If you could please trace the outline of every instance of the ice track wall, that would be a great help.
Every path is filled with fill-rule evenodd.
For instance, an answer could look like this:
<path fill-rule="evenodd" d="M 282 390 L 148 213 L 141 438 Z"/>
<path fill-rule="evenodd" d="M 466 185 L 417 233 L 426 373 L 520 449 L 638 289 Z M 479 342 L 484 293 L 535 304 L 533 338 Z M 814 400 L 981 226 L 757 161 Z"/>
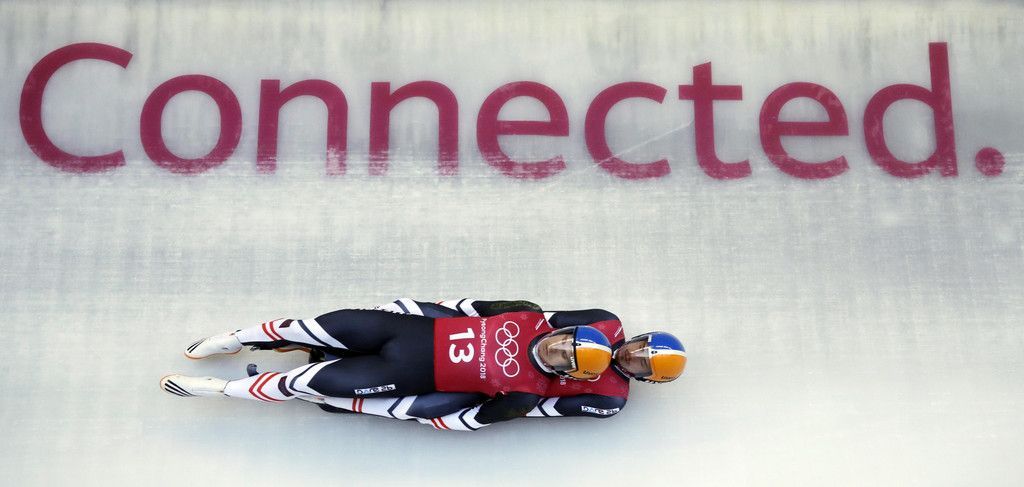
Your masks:
<path fill-rule="evenodd" d="M 0 386 L 0 472 L 17 485 L 221 483 L 255 485 L 307 482 L 332 484 L 611 484 L 649 479 L 679 485 L 1018 485 L 1024 475 L 1017 453 L 1024 447 L 1024 277 L 1022 169 L 1024 9 L 1012 2 L 410 2 L 59 2 L 0 1 L 0 308 L 5 318 Z M 681 381 L 663 386 L 636 385 L 626 410 L 610 420 L 521 420 L 466 435 L 376 418 L 328 415 L 306 404 L 179 399 L 158 391 L 157 379 L 170 372 L 240 377 L 249 361 L 267 370 L 296 366 L 302 357 L 251 353 L 202 362 L 185 361 L 180 350 L 194 338 L 283 316 L 307 317 L 339 307 L 367 307 L 401 297 L 526 298 L 552 309 L 603 307 L 619 314 L 629 334 L 662 328 L 684 339 L 690 366 Z"/>

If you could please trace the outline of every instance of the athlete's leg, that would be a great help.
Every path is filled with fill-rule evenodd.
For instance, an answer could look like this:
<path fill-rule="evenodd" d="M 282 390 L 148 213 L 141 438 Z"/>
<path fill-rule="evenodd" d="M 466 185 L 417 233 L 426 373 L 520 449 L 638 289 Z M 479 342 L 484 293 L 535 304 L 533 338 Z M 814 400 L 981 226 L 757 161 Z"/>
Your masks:
<path fill-rule="evenodd" d="M 161 379 L 160 385 L 165 391 L 182 397 L 203 396 L 225 396 L 269 402 L 280 402 L 309 395 L 319 395 L 314 391 L 309 391 L 308 381 L 316 371 L 328 362 L 310 364 L 285 372 L 267 372 L 240 379 L 230 381 L 213 377 L 194 377 L 177 374 L 168 375 Z"/>
<path fill-rule="evenodd" d="M 350 412 L 367 414 L 404 420 L 416 418 L 430 419 L 443 416 L 481 404 L 488 399 L 487 395 L 475 393 L 443 392 L 434 392 L 415 396 L 395 397 L 343 398 L 327 397 L 321 407 L 330 412 Z"/>
<path fill-rule="evenodd" d="M 196 341 L 186 348 L 185 355 L 189 358 L 198 359 L 217 354 L 230 354 L 238 352 L 244 346 L 252 345 L 266 349 L 274 349 L 308 345 L 312 346 L 343 349 L 342 345 L 332 338 L 313 320 L 277 319 L 262 324 L 228 333 L 219 334 Z"/>
<path fill-rule="evenodd" d="M 317 347 L 331 348 L 345 350 L 346 346 L 334 338 L 322 328 L 316 319 L 277 319 L 257 326 L 246 328 L 233 333 L 243 345 L 256 345 L 266 348 L 277 348 L 281 346 L 292 344 L 299 344 Z"/>
<path fill-rule="evenodd" d="M 386 312 L 358 310 L 341 310 L 316 318 L 330 334 L 350 345 L 351 350 L 372 351 L 374 355 L 351 357 L 335 361 L 317 372 L 309 382 L 310 387 L 325 396 L 336 397 L 397 397 L 429 393 L 435 391 L 434 372 L 434 340 L 433 319 L 414 315 L 400 315 Z"/>
<path fill-rule="evenodd" d="M 281 402 L 300 397 L 396 397 L 423 394 L 434 391 L 432 357 L 412 357 L 408 360 L 397 363 L 375 355 L 368 355 L 305 365 L 287 372 L 266 372 L 250 377 L 229 381 L 208 377 L 191 377 L 174 374 L 161 379 L 161 387 L 167 392 L 181 396 L 207 396 L 221 393 L 227 396 L 269 402 Z"/>
<path fill-rule="evenodd" d="M 226 396 L 270 402 L 279 402 L 306 396 L 323 396 L 325 395 L 309 387 L 309 381 L 321 370 L 331 363 L 329 361 L 315 364 L 308 364 L 286 372 L 266 372 L 246 378 L 228 381 L 223 391 Z"/>
<path fill-rule="evenodd" d="M 193 358 L 202 358 L 215 354 L 237 352 L 244 345 L 253 345 L 263 348 L 279 348 L 297 344 L 337 350 L 351 350 L 367 353 L 378 353 L 391 340 L 411 333 L 421 338 L 424 332 L 432 332 L 433 320 L 425 317 L 397 314 L 383 311 L 367 310 L 340 310 L 322 315 L 314 319 L 277 319 L 231 333 L 214 336 L 195 342 L 186 349 L 186 356 Z"/>
<path fill-rule="evenodd" d="M 328 335 L 343 345 L 344 349 L 368 353 L 379 353 L 388 348 L 397 340 L 412 341 L 433 340 L 433 319 L 423 316 L 400 314 L 377 310 L 351 310 L 347 309 L 332 312 L 317 317 L 316 321 Z"/>
<path fill-rule="evenodd" d="M 325 362 L 325 366 L 315 371 L 305 384 L 305 392 L 331 397 L 397 397 L 429 393 L 435 390 L 432 360 L 424 360 L 413 357 L 409 360 L 395 361 L 376 355 L 345 358 L 330 362 Z M 300 378 L 295 389 L 303 391 L 303 384 Z"/>

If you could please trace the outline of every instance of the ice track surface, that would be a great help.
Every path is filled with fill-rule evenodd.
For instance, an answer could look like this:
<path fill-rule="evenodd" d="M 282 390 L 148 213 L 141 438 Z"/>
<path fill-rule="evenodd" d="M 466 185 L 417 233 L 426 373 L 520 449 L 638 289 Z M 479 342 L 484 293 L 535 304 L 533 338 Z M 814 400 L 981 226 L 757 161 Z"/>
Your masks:
<path fill-rule="evenodd" d="M 7 485 L 219 485 L 641 485 L 1020 485 L 1024 478 L 1024 283 L 1022 138 L 1024 9 L 1010 2 L 721 2 L 714 6 L 685 2 L 474 2 L 106 2 L 1 1 L 0 6 L 0 326 L 0 469 Z M 550 309 L 605 307 L 621 316 L 629 334 L 662 328 L 681 337 L 690 352 L 687 374 L 669 386 L 635 385 L 626 409 L 613 419 L 518 420 L 465 435 L 376 417 L 330 415 L 299 401 L 279 405 L 224 399 L 182 399 L 159 391 L 156 381 L 169 372 L 239 378 L 250 360 L 265 370 L 291 368 L 303 360 L 298 354 L 250 353 L 195 362 L 181 356 L 192 339 L 281 317 L 307 318 L 340 307 L 368 307 L 400 297 L 437 298 L 529 298 Z M 893 83 L 929 84 L 928 42 L 948 42 L 960 176 L 901 179 L 883 172 L 866 153 L 861 121 L 868 98 Z M 196 176 L 174 174 L 149 161 L 138 134 L 143 101 L 162 82 L 183 74 L 213 75 L 232 89 L 242 108 L 242 138 L 228 162 Z M 563 154 L 567 169 L 542 181 L 507 178 L 484 160 L 476 146 L 476 116 L 483 99 L 497 87 L 517 79 L 543 82 L 563 97 L 571 124 L 569 137 L 511 137 L 501 143 L 514 159 L 537 160 Z M 761 103 L 772 90 L 792 80 L 827 85 L 845 105 L 850 136 L 787 140 L 787 148 L 811 161 L 846 155 L 850 170 L 830 180 L 808 181 L 786 176 L 764 157 L 756 128 Z M 128 68 L 87 60 L 60 69 L 48 85 L 41 115 L 55 144 L 70 152 L 95 155 L 122 149 L 126 165 L 93 175 L 60 171 L 40 161 L 23 138 L 18 116 L 22 86 L 32 66 L 50 51 L 77 42 L 101 42 L 133 53 Z M 350 106 L 347 175 L 326 176 L 324 108 L 315 98 L 298 99 L 282 110 L 277 172 L 261 175 L 254 165 L 260 79 L 281 79 L 283 86 L 308 78 L 326 79 L 344 89 Z M 368 176 L 369 83 L 389 80 L 394 88 L 420 79 L 445 82 L 459 101 L 459 175 L 438 176 L 436 166 L 437 115 L 432 103 L 414 99 L 392 113 L 390 168 L 385 176 Z M 596 92 L 630 79 L 666 87 L 665 101 L 633 100 L 616 107 L 609 118 L 608 141 L 624 160 L 669 159 L 672 171 L 667 177 L 625 181 L 598 168 L 585 149 L 583 117 Z M 716 103 L 717 151 L 726 162 L 750 158 L 752 176 L 727 182 L 705 176 L 694 159 L 693 102 L 678 101 L 676 85 L 692 83 L 692 67 L 711 61 L 716 84 L 743 84 L 743 101 Z M 169 103 L 162 125 L 168 146 L 183 157 L 198 158 L 217 142 L 217 110 L 207 97 L 187 92 Z M 899 157 L 919 161 L 932 152 L 931 114 L 923 105 L 900 101 L 886 117 L 888 139 Z M 974 154 L 983 146 L 997 147 L 1007 158 L 1002 176 L 984 177 L 974 167 Z M 547 118 L 540 105 L 516 102 L 501 117 Z M 820 106 L 794 104 L 795 117 L 820 116 Z"/>

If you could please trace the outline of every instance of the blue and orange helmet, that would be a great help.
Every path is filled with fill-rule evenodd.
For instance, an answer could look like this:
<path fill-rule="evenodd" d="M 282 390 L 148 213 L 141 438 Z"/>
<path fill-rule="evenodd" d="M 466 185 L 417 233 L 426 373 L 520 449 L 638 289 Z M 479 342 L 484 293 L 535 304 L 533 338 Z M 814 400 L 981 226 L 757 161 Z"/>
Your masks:
<path fill-rule="evenodd" d="M 680 341 L 674 336 L 665 332 L 651 332 L 631 338 L 616 350 L 614 358 L 617 367 L 628 375 L 638 380 L 646 382 L 669 382 L 679 377 L 683 372 L 687 361 L 685 349 Z"/>
<path fill-rule="evenodd" d="M 612 359 L 612 354 L 609 341 L 601 332 L 591 326 L 574 326 L 553 331 L 539 341 L 536 349 L 542 362 L 556 374 L 580 380 L 588 380 L 597 378 L 608 366 Z"/>

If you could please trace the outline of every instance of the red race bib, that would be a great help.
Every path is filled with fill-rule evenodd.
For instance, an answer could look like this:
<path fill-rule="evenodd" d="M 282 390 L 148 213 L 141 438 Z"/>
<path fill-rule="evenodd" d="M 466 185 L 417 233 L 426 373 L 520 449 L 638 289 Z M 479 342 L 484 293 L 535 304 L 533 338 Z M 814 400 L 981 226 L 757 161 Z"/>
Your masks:
<path fill-rule="evenodd" d="M 485 318 L 473 317 L 440 318 L 435 320 L 434 353 L 435 384 L 438 391 L 455 392 L 480 392 L 490 396 L 515 391 L 544 395 L 551 383 L 558 381 L 531 365 L 529 345 L 534 338 L 553 329 L 541 313 L 523 312 L 513 312 Z"/>

